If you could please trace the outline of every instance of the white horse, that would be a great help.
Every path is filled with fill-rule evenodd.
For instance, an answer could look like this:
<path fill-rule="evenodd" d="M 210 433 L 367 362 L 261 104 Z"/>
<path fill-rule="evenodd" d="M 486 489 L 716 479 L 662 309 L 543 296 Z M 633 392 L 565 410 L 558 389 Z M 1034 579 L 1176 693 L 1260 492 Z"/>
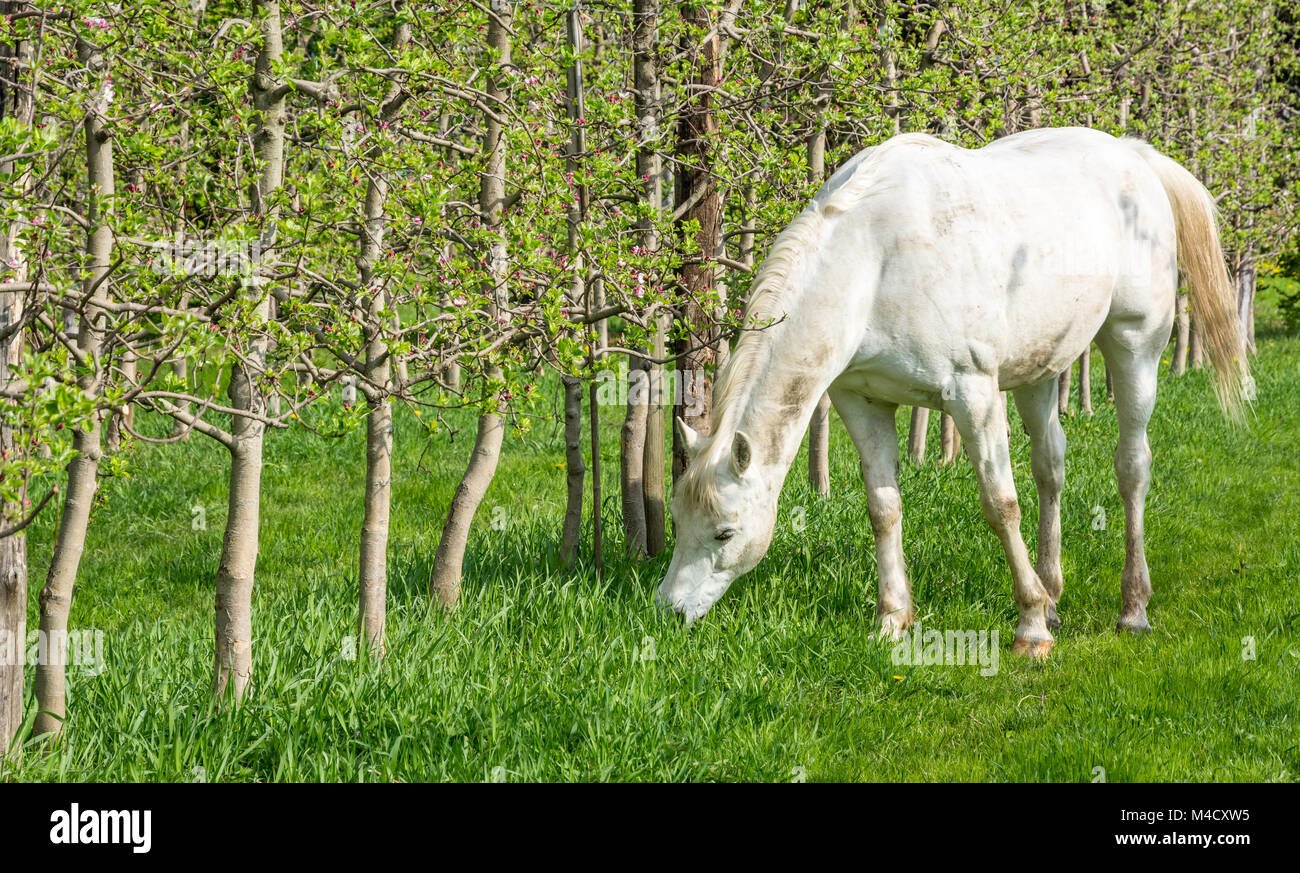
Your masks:
<path fill-rule="evenodd" d="M 1217 376 L 1217 393 L 1225 411 L 1234 416 L 1248 393 L 1250 379 L 1209 193 L 1189 172 L 1148 145 L 1083 128 L 1027 131 L 969 151 L 920 134 L 905 134 L 862 152 L 837 171 L 776 241 L 755 279 L 746 318 L 757 329 L 745 333 L 718 379 L 709 437 L 676 422 L 692 458 L 673 495 L 676 549 L 657 598 L 690 621 L 706 613 L 735 579 L 759 563 L 772 539 L 780 490 L 819 397 L 827 390 L 860 454 L 879 571 L 878 622 L 881 633 L 896 639 L 915 616 L 902 548 L 895 407 L 915 404 L 952 414 L 978 477 L 983 514 L 1006 550 L 1019 616 L 1012 652 L 1042 657 L 1050 653 L 1063 581 L 1060 563 L 1060 513 L 1065 437 L 1057 417 L 1057 377 L 1095 338 L 1112 373 L 1119 434 L 1114 466 L 1126 513 L 1126 552 L 1119 629 L 1145 630 L 1151 586 L 1143 546 L 1143 513 L 1152 459 L 1145 431 L 1154 405 L 1158 367 L 1174 321 L 1179 264 L 1188 282 L 1194 320 Z M 1002 395 L 1011 390 L 1029 435 L 1040 508 L 1037 565 L 1032 564 L 1021 534 Z"/>

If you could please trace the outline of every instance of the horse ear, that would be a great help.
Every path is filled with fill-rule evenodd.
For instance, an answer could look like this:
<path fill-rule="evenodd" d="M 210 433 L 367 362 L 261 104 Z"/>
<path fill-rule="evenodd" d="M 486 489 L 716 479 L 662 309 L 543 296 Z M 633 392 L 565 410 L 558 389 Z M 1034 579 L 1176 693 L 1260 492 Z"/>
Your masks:
<path fill-rule="evenodd" d="M 675 425 L 679 437 L 685 446 L 688 458 L 692 459 L 700 452 L 706 438 L 702 436 L 683 421 L 682 417 L 675 417 Z"/>
<path fill-rule="evenodd" d="M 743 475 L 749 467 L 752 457 L 752 448 L 748 438 L 742 431 L 737 431 L 734 439 L 731 458 L 731 469 L 738 476 Z"/>

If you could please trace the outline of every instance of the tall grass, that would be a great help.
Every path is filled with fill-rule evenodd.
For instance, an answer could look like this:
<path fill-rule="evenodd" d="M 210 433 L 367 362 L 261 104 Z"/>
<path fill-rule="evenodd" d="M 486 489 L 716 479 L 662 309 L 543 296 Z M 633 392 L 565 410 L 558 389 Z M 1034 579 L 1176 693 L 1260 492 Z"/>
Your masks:
<path fill-rule="evenodd" d="M 1000 670 L 987 678 L 971 667 L 895 666 L 889 646 L 872 638 L 876 571 L 856 454 L 837 419 L 832 434 L 832 497 L 815 498 L 797 461 L 782 497 L 778 532 L 767 559 L 690 630 L 657 614 L 651 599 L 669 556 L 633 564 L 609 541 L 604 579 L 594 578 L 587 556 L 570 572 L 556 558 L 564 495 L 560 427 L 544 420 L 526 438 L 512 437 L 471 539 L 462 609 L 449 618 L 431 604 L 424 590 L 442 518 L 469 449 L 470 428 L 429 436 L 410 414 L 399 415 L 390 566 L 389 653 L 380 665 L 349 659 L 356 618 L 356 570 L 364 462 L 362 433 L 327 441 L 300 429 L 268 437 L 255 617 L 255 675 L 250 699 L 235 712 L 210 709 L 212 591 L 225 509 L 223 449 L 196 435 L 182 445 L 135 447 L 129 476 L 104 481 L 80 575 L 71 624 L 105 631 L 107 666 L 98 676 L 71 670 L 66 736 L 53 750 L 30 748 L 12 778 L 23 780 L 836 780 L 1294 780 L 1300 773 L 1300 462 L 1300 340 L 1265 334 L 1255 366 L 1259 393 L 1252 422 L 1238 430 L 1221 421 L 1205 371 L 1163 380 L 1150 438 L 1156 462 L 1146 518 L 1154 632 L 1137 638 L 1115 634 L 1125 534 L 1111 463 L 1116 434 L 1113 410 L 1101 400 L 1101 358 L 1094 374 L 1096 416 L 1065 421 L 1070 444 L 1062 512 L 1065 584 L 1057 649 L 1046 664 L 1013 660 L 1008 652 L 1015 615 L 1002 549 L 983 523 L 970 464 L 903 469 L 904 541 L 920 619 L 925 627 L 999 630 L 1002 640 Z M 606 531 L 617 531 L 617 432 L 622 410 L 603 408 Z M 1031 550 L 1037 515 L 1026 439 L 1012 411 L 1013 455 Z M 56 517 L 42 516 L 30 538 L 33 602 L 49 558 Z M 195 506 L 204 508 L 206 530 L 192 530 Z"/>

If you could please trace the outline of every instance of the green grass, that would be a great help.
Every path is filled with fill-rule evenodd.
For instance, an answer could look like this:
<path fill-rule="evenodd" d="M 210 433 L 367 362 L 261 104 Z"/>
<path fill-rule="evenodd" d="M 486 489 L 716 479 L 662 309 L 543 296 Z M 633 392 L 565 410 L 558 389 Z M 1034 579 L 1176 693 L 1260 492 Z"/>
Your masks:
<path fill-rule="evenodd" d="M 1116 427 L 1095 361 L 1096 416 L 1065 421 L 1070 442 L 1062 517 L 1066 584 L 1056 651 L 1046 664 L 1015 660 L 1008 654 L 1015 616 L 1006 561 L 981 516 L 970 464 L 903 468 L 904 538 L 919 616 L 927 627 L 999 630 L 1001 670 L 987 678 L 971 667 L 897 667 L 888 646 L 872 638 L 876 574 L 857 456 L 837 419 L 832 436 L 832 497 L 811 496 L 801 456 L 785 487 L 777 535 L 767 559 L 690 630 L 656 614 L 651 599 L 669 556 L 634 565 L 620 556 L 616 456 L 620 409 L 603 409 L 606 573 L 598 582 L 587 563 L 565 572 L 556 557 L 563 492 L 560 428 L 541 421 L 527 438 L 513 437 L 471 537 L 461 611 L 449 619 L 430 604 L 424 590 L 442 518 L 467 454 L 470 431 L 427 438 L 408 412 L 399 417 L 390 563 L 389 655 L 379 667 L 343 658 L 344 638 L 353 633 L 363 465 L 362 434 L 326 441 L 299 430 L 269 437 L 255 611 L 255 683 L 246 706 L 226 713 L 210 710 L 212 592 L 224 514 L 224 450 L 197 434 L 183 445 L 137 447 L 131 476 L 105 481 L 78 582 L 72 626 L 104 630 L 108 668 L 99 676 L 70 674 L 70 715 L 62 745 L 45 753 L 31 747 L 11 778 L 26 780 L 787 780 L 1091 780 L 1102 766 L 1107 780 L 1294 780 L 1300 773 L 1300 535 L 1300 339 L 1262 334 L 1255 419 L 1236 431 L 1218 416 L 1205 372 L 1163 381 L 1150 436 L 1156 462 L 1146 521 L 1154 632 L 1141 637 L 1116 635 L 1124 527 L 1111 464 Z M 1013 454 L 1031 552 L 1037 516 L 1026 439 L 1013 417 Z M 46 512 L 31 534 L 32 623 L 57 519 Z M 207 530 L 190 529 L 194 505 L 206 507 Z M 1244 637 L 1254 637 L 1256 659 L 1243 659 Z M 1098 505 L 1107 513 L 1104 531 L 1092 526 Z"/>

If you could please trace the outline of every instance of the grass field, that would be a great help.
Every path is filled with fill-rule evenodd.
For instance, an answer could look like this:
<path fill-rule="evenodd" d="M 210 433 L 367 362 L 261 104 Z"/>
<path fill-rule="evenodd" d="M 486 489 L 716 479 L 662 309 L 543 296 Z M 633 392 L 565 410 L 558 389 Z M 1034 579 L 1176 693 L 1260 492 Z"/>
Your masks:
<path fill-rule="evenodd" d="M 971 466 L 903 468 L 904 539 L 919 616 L 925 627 L 998 630 L 1002 657 L 995 676 L 958 666 L 894 666 L 889 646 L 872 638 L 876 572 L 856 453 L 836 418 L 832 435 L 832 497 L 814 498 L 800 457 L 785 487 L 776 537 L 767 559 L 690 630 L 656 614 L 651 600 L 669 555 L 637 565 L 622 559 L 617 510 L 617 407 L 603 409 L 605 524 L 612 537 L 603 581 L 585 564 L 565 572 L 556 555 L 563 495 L 561 433 L 553 421 L 539 421 L 528 438 L 512 437 L 471 539 L 462 609 L 450 619 L 430 604 L 425 587 L 443 514 L 467 456 L 469 431 L 426 439 L 408 411 L 399 415 L 390 566 L 389 656 L 379 667 L 346 658 L 345 638 L 354 632 L 364 435 L 324 441 L 301 430 L 269 436 L 255 618 L 255 675 L 251 699 L 236 712 L 210 711 L 212 592 L 225 511 L 224 450 L 199 435 L 178 446 L 138 446 L 128 476 L 105 481 L 93 521 L 72 615 L 73 629 L 103 629 L 107 667 L 99 676 L 70 672 L 70 716 L 62 745 L 44 754 L 32 748 L 12 778 L 27 780 L 1095 780 L 1160 780 L 1295 780 L 1300 773 L 1300 339 L 1265 332 L 1255 366 L 1259 392 L 1253 422 L 1235 431 L 1218 416 L 1205 371 L 1163 380 L 1150 438 L 1156 460 L 1146 521 L 1154 632 L 1137 638 L 1115 634 L 1124 534 L 1113 472 L 1114 412 L 1102 399 L 1101 362 L 1095 355 L 1096 416 L 1065 421 L 1070 444 L 1062 517 L 1066 584 L 1056 651 L 1046 664 L 1014 660 L 1008 653 L 1016 614 L 1001 548 L 982 520 Z M 1013 413 L 1013 453 L 1031 553 L 1037 514 L 1025 435 Z M 32 628 L 57 518 L 47 511 L 31 534 Z M 193 506 L 205 507 L 207 530 L 192 531 Z M 1098 506 L 1109 523 L 1095 530 Z"/>

